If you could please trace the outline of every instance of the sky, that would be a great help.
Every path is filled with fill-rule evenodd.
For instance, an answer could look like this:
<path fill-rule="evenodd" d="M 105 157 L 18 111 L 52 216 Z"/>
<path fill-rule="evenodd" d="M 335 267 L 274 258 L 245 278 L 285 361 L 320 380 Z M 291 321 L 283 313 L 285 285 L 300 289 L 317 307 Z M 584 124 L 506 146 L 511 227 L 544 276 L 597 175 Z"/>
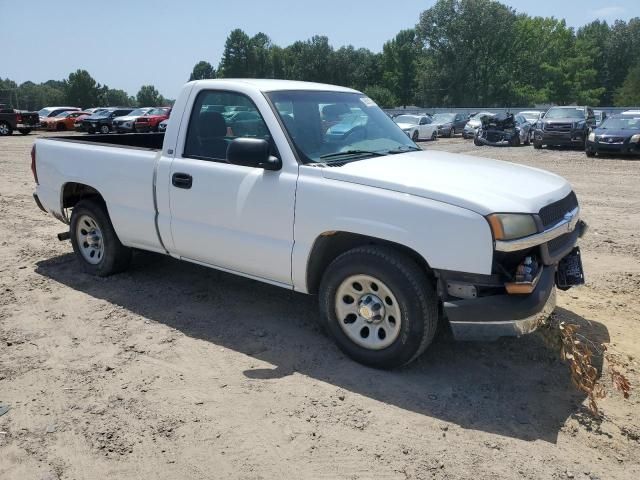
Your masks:
<path fill-rule="evenodd" d="M 267 34 L 275 44 L 286 46 L 297 40 L 305 40 L 316 34 L 326 35 L 335 48 L 348 44 L 377 51 L 400 30 L 416 26 L 420 13 L 434 4 L 436 0 L 326 0 L 309 2 L 302 0 L 111 0 L 107 2 L 93 2 L 85 0 L 0 0 L 0 77 L 12 79 L 19 83 L 30 80 L 38 83 L 52 79 L 61 80 L 77 69 L 86 69 L 100 83 L 135 94 L 142 84 L 154 84 L 165 97 L 175 98 L 196 62 L 206 59 L 217 68 L 228 32 L 239 27 L 251 36 L 261 31 Z M 552 16 L 565 19 L 570 26 L 578 27 L 595 19 L 611 21 L 618 19 L 627 20 L 640 14 L 640 0 L 610 0 L 608 4 L 601 0 L 503 0 L 502 2 L 521 12 L 536 16 Z"/>

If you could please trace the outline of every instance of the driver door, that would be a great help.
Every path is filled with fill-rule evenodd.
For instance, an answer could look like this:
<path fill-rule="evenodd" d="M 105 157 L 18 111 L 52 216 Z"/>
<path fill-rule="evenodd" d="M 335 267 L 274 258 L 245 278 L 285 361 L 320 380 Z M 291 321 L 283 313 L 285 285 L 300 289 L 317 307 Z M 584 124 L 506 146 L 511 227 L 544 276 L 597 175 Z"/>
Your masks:
<path fill-rule="evenodd" d="M 173 159 L 170 169 L 169 199 L 174 253 L 182 258 L 283 285 L 291 285 L 291 255 L 293 244 L 293 223 L 297 166 L 285 165 L 278 171 L 269 171 L 259 168 L 229 164 L 226 157 L 227 147 L 236 137 L 250 137 L 271 140 L 268 129 L 258 109 L 250 98 L 237 92 L 210 90 L 201 90 L 196 97 L 190 117 L 184 148 Z M 246 107 L 253 115 L 234 118 L 233 107 Z"/>

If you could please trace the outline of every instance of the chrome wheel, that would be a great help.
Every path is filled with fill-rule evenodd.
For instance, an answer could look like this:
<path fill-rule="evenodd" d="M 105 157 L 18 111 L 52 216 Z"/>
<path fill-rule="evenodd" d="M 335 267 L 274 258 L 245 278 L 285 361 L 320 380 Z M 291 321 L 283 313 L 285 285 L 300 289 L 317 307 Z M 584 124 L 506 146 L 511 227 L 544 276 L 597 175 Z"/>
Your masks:
<path fill-rule="evenodd" d="M 395 341 L 400 333 L 401 321 L 401 312 L 396 298 L 392 292 L 383 282 L 369 275 L 354 275 L 345 279 L 340 285 L 336 291 L 335 305 L 336 315 L 341 328 L 351 341 L 362 347 L 373 350 L 379 350 L 387 347 Z"/>
<path fill-rule="evenodd" d="M 89 263 L 95 265 L 101 262 L 104 255 L 104 246 L 102 233 L 95 219 L 90 216 L 85 214 L 80 217 L 77 223 L 76 232 L 77 243 L 80 251 L 84 259 Z"/>
<path fill-rule="evenodd" d="M 0 123 L 0 135 L 4 136 L 9 134 L 9 127 L 7 123 Z"/>

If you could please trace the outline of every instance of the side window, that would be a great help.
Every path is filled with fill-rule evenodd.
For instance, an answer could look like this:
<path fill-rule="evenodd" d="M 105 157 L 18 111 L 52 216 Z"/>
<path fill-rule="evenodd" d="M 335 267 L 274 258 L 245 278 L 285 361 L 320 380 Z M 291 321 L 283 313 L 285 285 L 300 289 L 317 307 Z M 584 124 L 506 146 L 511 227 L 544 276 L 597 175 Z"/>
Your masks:
<path fill-rule="evenodd" d="M 206 90 L 199 93 L 192 110 L 189 123 L 183 156 L 209 160 L 226 161 L 227 148 L 233 139 L 240 137 L 260 138 L 270 141 L 270 136 L 265 123 L 254 103 L 246 96 L 235 92 L 215 91 Z"/>

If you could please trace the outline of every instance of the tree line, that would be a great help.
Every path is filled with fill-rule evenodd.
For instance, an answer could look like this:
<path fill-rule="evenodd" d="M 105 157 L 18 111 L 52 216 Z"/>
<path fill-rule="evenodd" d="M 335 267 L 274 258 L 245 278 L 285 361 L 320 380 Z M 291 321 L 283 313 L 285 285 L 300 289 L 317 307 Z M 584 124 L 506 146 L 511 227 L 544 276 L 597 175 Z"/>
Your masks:
<path fill-rule="evenodd" d="M 164 98 L 153 85 L 143 85 L 134 97 L 123 90 L 110 88 L 97 82 L 86 70 L 80 69 L 70 74 L 66 80 L 51 80 L 38 84 L 28 81 L 18 85 L 13 80 L 0 78 L 0 104 L 5 104 L 24 110 L 38 110 L 45 106 L 59 105 L 80 106 L 84 108 L 108 106 L 163 106 L 172 102 Z"/>
<path fill-rule="evenodd" d="M 566 22 L 552 17 L 532 17 L 494 0 L 438 0 L 434 6 L 421 13 L 414 28 L 403 30 L 384 44 L 381 53 L 351 46 L 333 47 L 326 36 L 317 35 L 281 48 L 262 32 L 250 36 L 240 29 L 233 30 L 226 39 L 222 56 L 216 68 L 207 61 L 200 61 L 194 67 L 189 80 L 211 78 L 273 78 L 311 81 L 348 86 L 364 92 L 385 107 L 412 105 L 462 107 L 503 107 L 547 104 L 640 105 L 640 18 L 610 23 L 597 20 L 576 29 L 567 26 Z M 6 103 L 7 92 L 13 92 L 20 102 L 19 109 L 37 109 L 44 105 L 63 104 L 90 106 L 117 105 L 160 105 L 168 103 L 152 85 L 143 86 L 135 97 L 96 82 L 85 70 L 78 70 L 62 81 L 51 80 L 40 84 L 26 82 L 18 86 L 10 80 L 0 78 L 0 103 Z"/>
<path fill-rule="evenodd" d="M 217 69 L 204 60 L 196 64 L 189 79 L 244 77 L 292 79 L 337 84 L 363 91 L 383 106 L 411 105 L 465 107 L 501 107 L 543 104 L 640 105 L 640 17 L 627 22 L 618 20 L 611 24 L 597 20 L 576 29 L 567 26 L 566 22 L 552 17 L 530 17 L 494 0 L 438 0 L 435 5 L 421 13 L 416 27 L 401 31 L 384 45 L 381 53 L 351 46 L 332 48 L 326 36 L 314 36 L 304 41 L 297 41 L 284 48 L 274 44 L 266 34 L 259 33 L 251 37 L 240 29 L 233 30 L 228 37 Z"/>

